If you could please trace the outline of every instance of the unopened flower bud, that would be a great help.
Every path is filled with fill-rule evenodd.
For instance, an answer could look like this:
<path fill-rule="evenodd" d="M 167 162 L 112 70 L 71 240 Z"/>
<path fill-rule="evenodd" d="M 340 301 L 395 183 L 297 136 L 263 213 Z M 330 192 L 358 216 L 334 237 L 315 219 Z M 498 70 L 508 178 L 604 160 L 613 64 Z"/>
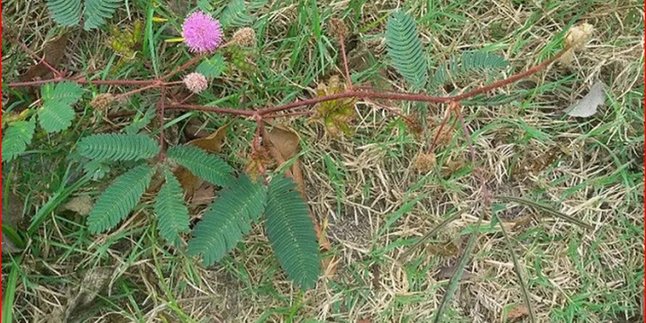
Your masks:
<path fill-rule="evenodd" d="M 565 39 L 566 46 L 570 47 L 575 50 L 579 50 L 583 48 L 587 44 L 591 37 L 594 31 L 594 27 L 590 24 L 584 23 L 573 27 L 567 32 Z"/>
<path fill-rule="evenodd" d="M 330 34 L 339 39 L 346 36 L 348 33 L 348 29 L 343 20 L 336 18 L 332 18 L 329 24 Z"/>
<path fill-rule="evenodd" d="M 414 167 L 418 172 L 423 173 L 427 173 L 429 172 L 435 167 L 436 163 L 436 158 L 435 153 L 431 152 L 429 153 L 425 153 L 421 152 L 423 153 L 418 154 L 414 161 Z"/>
<path fill-rule="evenodd" d="M 256 36 L 255 32 L 252 28 L 246 27 L 238 30 L 233 34 L 231 42 L 240 45 L 238 46 L 249 47 L 256 45 Z"/>
<path fill-rule="evenodd" d="M 590 24 L 586 23 L 582 23 L 582 24 L 572 27 L 567 33 L 565 37 L 565 44 L 567 51 L 563 54 L 559 60 L 560 64 L 569 65 L 573 61 L 574 57 L 574 52 L 579 51 L 583 49 L 590 39 L 594 31 L 594 27 Z"/>
<path fill-rule="evenodd" d="M 115 100 L 115 96 L 109 93 L 102 93 L 104 94 L 100 94 L 91 100 L 93 101 L 90 102 L 90 106 L 94 108 L 94 109 L 101 110 L 107 109 Z"/>
<path fill-rule="evenodd" d="M 199 73 L 194 72 L 189 74 L 184 77 L 183 81 L 186 87 L 192 92 L 197 94 L 205 90 L 208 86 L 208 82 L 205 76 Z"/>

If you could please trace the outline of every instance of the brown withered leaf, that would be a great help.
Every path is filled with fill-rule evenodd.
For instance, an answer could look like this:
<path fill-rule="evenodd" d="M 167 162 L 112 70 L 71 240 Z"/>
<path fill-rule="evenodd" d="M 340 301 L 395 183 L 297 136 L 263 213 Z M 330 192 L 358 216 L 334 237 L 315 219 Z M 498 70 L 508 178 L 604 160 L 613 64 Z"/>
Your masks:
<path fill-rule="evenodd" d="M 457 269 L 457 268 L 456 264 L 452 266 L 444 266 L 440 267 L 439 271 L 436 275 L 435 278 L 439 280 L 450 279 L 455 273 Z M 474 275 L 474 274 L 466 270 L 464 270 L 462 274 L 461 281 L 465 281 L 471 279 Z"/>
<path fill-rule="evenodd" d="M 50 41 L 43 48 L 42 54 L 46 62 L 52 67 L 57 68 L 60 66 L 65 55 L 69 39 L 69 34 L 64 34 Z M 50 69 L 41 61 L 37 64 L 32 66 L 24 73 L 20 77 L 20 81 L 31 81 L 35 79 L 43 78 L 51 73 Z"/>
<path fill-rule="evenodd" d="M 96 267 L 86 272 L 84 277 L 77 290 L 74 297 L 70 299 L 66 307 L 63 320 L 60 322 L 77 322 L 79 316 L 81 316 L 96 303 L 95 300 L 99 294 L 104 294 L 107 289 L 109 289 L 109 284 L 115 268 L 110 267 Z"/>
<path fill-rule="evenodd" d="M 207 183 L 203 183 L 194 193 L 191 202 L 190 207 L 197 207 L 203 205 L 207 205 L 212 202 L 215 195 L 215 189 L 213 185 Z"/>
<path fill-rule="evenodd" d="M 196 146 L 208 152 L 213 153 L 219 152 L 227 134 L 228 124 L 224 125 L 211 134 L 203 138 L 200 138 L 189 141 L 187 144 Z M 178 167 L 174 172 L 174 174 L 178 179 L 185 193 L 185 197 L 188 199 L 192 198 L 198 188 L 202 185 L 203 181 L 186 169 L 182 167 Z"/>
<path fill-rule="evenodd" d="M 134 59 L 143 42 L 144 28 L 144 24 L 142 20 L 135 20 L 132 26 L 123 27 L 123 25 L 113 25 L 109 27 L 110 36 L 108 39 L 108 45 L 125 61 Z"/>
<path fill-rule="evenodd" d="M 296 131 L 285 126 L 275 126 L 263 136 L 263 144 L 270 154 L 279 165 L 284 163 L 297 155 L 300 149 L 299 143 L 300 139 Z M 287 173 L 294 181 L 303 199 L 307 199 L 304 182 L 299 160 L 297 159 Z M 315 216 L 310 211 L 310 216 L 314 225 L 316 233 L 320 246 L 325 250 L 330 250 L 331 246 L 329 241 L 322 231 L 319 223 Z M 324 268 L 328 267 L 329 263 L 324 263 Z"/>
<path fill-rule="evenodd" d="M 560 157 L 564 155 L 568 155 L 569 153 L 566 148 L 559 145 L 556 145 L 537 153 L 529 151 L 525 153 L 525 154 L 512 170 L 512 176 L 516 179 L 523 179 L 529 176 L 535 176 L 547 168 L 552 164 Z"/>
<path fill-rule="evenodd" d="M 331 100 L 317 104 L 315 114 L 311 117 L 310 121 L 315 121 L 322 122 L 325 127 L 326 133 L 334 137 L 338 137 L 342 135 L 351 135 L 353 131 L 349 123 L 355 118 L 355 107 L 356 99 L 352 98 L 345 98 L 343 99 Z M 329 79 L 327 84 L 321 82 L 317 87 L 317 97 L 341 93 L 345 91 L 345 84 L 341 82 L 338 75 L 334 75 Z"/>
<path fill-rule="evenodd" d="M 300 149 L 299 143 L 300 139 L 297 133 L 292 129 L 285 126 L 278 125 L 273 127 L 265 136 L 263 143 L 276 162 L 280 165 L 293 158 L 297 154 Z M 305 197 L 304 192 L 304 183 L 299 161 L 297 158 L 288 173 L 288 176 L 292 177 L 300 193 Z"/>
<path fill-rule="evenodd" d="M 506 322 L 513 322 L 523 318 L 529 315 L 529 310 L 527 306 L 523 304 L 518 304 L 513 306 L 512 306 L 510 310 L 506 313 Z"/>
<path fill-rule="evenodd" d="M 80 195 L 70 199 L 67 203 L 62 206 L 63 210 L 68 210 L 78 214 L 82 216 L 87 216 L 91 211 L 94 204 L 90 196 L 88 195 Z"/>
<path fill-rule="evenodd" d="M 261 148 L 251 153 L 249 160 L 245 168 L 245 172 L 254 180 L 258 180 L 265 172 L 268 167 L 273 161 L 268 150 L 264 147 L 259 147 Z"/>
<path fill-rule="evenodd" d="M 459 246 L 452 241 L 450 241 L 443 243 L 431 244 L 427 246 L 426 250 L 431 254 L 438 255 L 444 257 L 449 257 L 456 256 L 459 252 Z"/>
<path fill-rule="evenodd" d="M 18 226 L 23 220 L 23 214 L 24 200 L 12 191 L 8 191 L 8 197 L 2 205 L 2 219 L 3 225 L 13 228 L 17 231 L 19 230 Z M 22 250 L 12 242 L 3 232 L 2 235 L 2 254 L 7 254 L 19 252 Z"/>

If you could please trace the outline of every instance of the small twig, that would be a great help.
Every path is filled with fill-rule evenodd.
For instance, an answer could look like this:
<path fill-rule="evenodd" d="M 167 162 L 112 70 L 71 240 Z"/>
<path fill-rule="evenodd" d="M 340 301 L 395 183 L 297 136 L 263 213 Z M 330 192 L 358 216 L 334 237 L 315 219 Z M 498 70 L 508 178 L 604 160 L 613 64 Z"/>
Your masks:
<path fill-rule="evenodd" d="M 445 115 L 442 120 L 437 131 L 436 131 L 432 141 L 428 148 L 428 153 L 433 153 L 438 142 L 439 138 L 442 133 L 443 130 L 451 115 L 449 112 L 450 108 L 449 109 Z"/>
<path fill-rule="evenodd" d="M 63 73 L 54 67 L 48 62 L 47 61 L 45 56 L 43 55 L 42 57 L 38 55 L 22 42 L 18 40 L 16 40 L 16 41 L 21 48 L 29 55 L 39 63 L 42 63 L 45 67 L 49 69 L 55 77 L 62 77 Z"/>
<path fill-rule="evenodd" d="M 352 90 L 353 88 L 352 80 L 350 75 L 348 61 L 345 49 L 345 37 L 342 33 L 338 36 L 339 38 L 340 50 L 340 54 L 342 59 L 347 86 L 348 89 Z"/>
<path fill-rule="evenodd" d="M 165 105 L 166 95 L 166 87 L 162 86 L 161 88 L 160 99 L 157 106 L 158 110 L 158 115 L 160 126 L 159 142 L 160 146 L 160 151 L 158 157 L 159 160 L 161 161 L 165 159 L 165 138 L 164 134 L 165 114 L 165 109 L 166 103 Z"/>
<path fill-rule="evenodd" d="M 118 100 L 124 99 L 134 94 L 139 93 L 152 88 L 156 88 L 160 86 L 159 84 L 152 84 L 139 88 L 126 92 L 119 94 L 115 96 L 115 99 L 120 99 Z"/>

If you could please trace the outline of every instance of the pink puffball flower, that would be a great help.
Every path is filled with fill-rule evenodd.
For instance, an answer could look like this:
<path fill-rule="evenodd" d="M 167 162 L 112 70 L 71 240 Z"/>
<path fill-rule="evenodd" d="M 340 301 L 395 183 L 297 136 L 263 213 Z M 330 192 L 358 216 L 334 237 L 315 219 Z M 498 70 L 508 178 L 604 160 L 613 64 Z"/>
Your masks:
<path fill-rule="evenodd" d="M 223 35 L 220 22 L 209 15 L 201 11 L 196 11 L 188 16 L 185 20 L 182 26 L 182 36 L 190 51 L 197 53 L 203 53 L 212 52 L 220 46 Z"/>

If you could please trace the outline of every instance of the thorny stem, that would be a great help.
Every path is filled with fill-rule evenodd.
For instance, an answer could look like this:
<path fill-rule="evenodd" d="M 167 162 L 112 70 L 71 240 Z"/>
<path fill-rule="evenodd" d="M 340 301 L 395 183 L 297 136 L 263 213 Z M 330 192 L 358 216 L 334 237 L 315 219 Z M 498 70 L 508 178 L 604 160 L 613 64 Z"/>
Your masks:
<path fill-rule="evenodd" d="M 314 113 L 315 112 L 311 110 L 307 110 L 305 111 L 298 111 L 290 112 L 282 114 L 277 114 L 264 116 L 263 119 L 267 120 L 268 119 L 273 119 L 287 117 L 301 116 L 305 116 L 310 115 Z"/>
<path fill-rule="evenodd" d="M 202 54 L 194 56 L 185 63 L 168 73 L 164 75 L 159 79 L 163 80 L 166 80 L 183 71 L 192 66 L 198 62 L 206 55 L 203 54 Z"/>
<path fill-rule="evenodd" d="M 236 115 L 241 116 L 252 117 L 256 112 L 252 110 L 241 110 L 222 108 L 210 106 L 197 105 L 185 104 L 172 104 L 167 106 L 167 110 L 189 110 L 210 112 L 224 114 Z"/>
<path fill-rule="evenodd" d="M 178 109 L 207 111 L 219 113 L 224 113 L 243 116 L 250 116 L 257 112 L 263 116 L 300 107 L 313 105 L 322 102 L 346 98 L 365 98 L 380 99 L 401 100 L 434 103 L 444 103 L 457 102 L 507 85 L 536 73 L 542 70 L 560 58 L 570 48 L 566 47 L 553 57 L 529 69 L 511 76 L 505 79 L 497 81 L 462 94 L 450 96 L 432 96 L 424 94 L 401 92 L 386 92 L 362 89 L 352 89 L 344 92 L 302 100 L 298 100 L 281 106 L 267 106 L 254 111 L 244 110 L 239 110 L 193 105 L 173 105 L 168 108 Z"/>
<path fill-rule="evenodd" d="M 267 106 L 254 111 L 230 109 L 198 105 L 174 104 L 169 105 L 166 110 L 194 110 L 249 117 L 257 114 L 264 116 L 304 106 L 309 106 L 322 102 L 345 98 L 367 98 L 378 99 L 401 100 L 434 103 L 444 103 L 457 102 L 504 86 L 539 72 L 561 57 L 570 48 L 566 47 L 553 57 L 525 71 L 513 75 L 505 79 L 483 86 L 462 94 L 451 96 L 432 96 L 424 94 L 401 92 L 386 92 L 363 89 L 350 89 L 345 92 L 296 101 L 288 104 L 277 106 Z M 200 56 L 195 56 L 183 65 L 158 79 L 146 80 L 100 80 L 92 81 L 81 78 L 73 81 L 81 84 L 146 86 L 157 84 L 164 79 L 169 78 L 199 61 Z M 32 86 L 52 82 L 58 82 L 68 80 L 62 77 L 52 79 L 27 82 L 9 83 L 10 87 Z"/>

